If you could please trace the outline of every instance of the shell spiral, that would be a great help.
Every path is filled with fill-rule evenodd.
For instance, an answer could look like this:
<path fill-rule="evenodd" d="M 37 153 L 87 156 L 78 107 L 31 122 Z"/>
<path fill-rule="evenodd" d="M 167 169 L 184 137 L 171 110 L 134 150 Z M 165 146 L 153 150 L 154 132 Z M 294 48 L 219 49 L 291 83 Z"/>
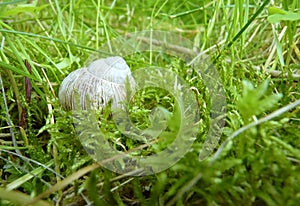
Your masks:
<path fill-rule="evenodd" d="M 81 107 L 85 110 L 88 106 L 93 109 L 97 109 L 105 107 L 110 99 L 112 99 L 112 108 L 117 108 L 121 107 L 121 102 L 125 99 L 126 95 L 126 91 L 125 87 L 126 79 L 128 78 L 131 89 L 135 86 L 135 82 L 131 74 L 130 68 L 122 57 L 116 56 L 97 60 L 93 62 L 87 67 L 76 70 L 70 73 L 63 81 L 59 89 L 59 101 L 63 108 L 67 110 L 75 109 L 75 92 L 79 93 Z"/>

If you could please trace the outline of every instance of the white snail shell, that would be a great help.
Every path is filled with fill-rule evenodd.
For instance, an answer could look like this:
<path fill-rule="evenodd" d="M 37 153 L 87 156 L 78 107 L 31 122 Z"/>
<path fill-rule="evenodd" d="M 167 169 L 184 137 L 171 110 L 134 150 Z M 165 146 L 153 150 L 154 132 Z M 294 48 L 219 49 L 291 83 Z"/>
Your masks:
<path fill-rule="evenodd" d="M 112 99 L 112 108 L 121 108 L 121 102 L 126 99 L 126 94 L 125 83 L 127 78 L 132 89 L 135 84 L 135 82 L 131 74 L 130 68 L 122 57 L 116 56 L 97 60 L 93 62 L 86 68 L 82 68 L 74 71 L 69 74 L 63 81 L 60 87 L 59 92 L 59 101 L 63 108 L 67 110 L 75 109 L 75 90 L 79 94 L 81 106 L 84 110 L 88 106 L 94 109 L 102 108 L 106 106 L 108 102 Z"/>

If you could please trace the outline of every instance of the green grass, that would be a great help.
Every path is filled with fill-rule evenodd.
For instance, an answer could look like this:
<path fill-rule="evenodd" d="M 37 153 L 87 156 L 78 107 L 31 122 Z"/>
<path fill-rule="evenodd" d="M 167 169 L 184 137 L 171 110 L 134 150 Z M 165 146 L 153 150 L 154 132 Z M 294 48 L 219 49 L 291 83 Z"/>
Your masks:
<path fill-rule="evenodd" d="M 0 92 L 0 205 L 24 205 L 33 200 L 39 205 L 70 205 L 74 203 L 81 205 L 92 203 L 98 205 L 297 205 L 300 199 L 300 130 L 298 70 L 300 66 L 299 37 L 299 1 L 293 1 L 249 1 L 195 1 L 158 1 L 108 1 L 94 0 L 46 1 L 4 0 L 0 5 Z M 171 31 L 190 40 L 199 53 L 212 59 L 222 82 L 226 98 L 226 117 L 220 141 L 212 154 L 202 162 L 198 158 L 210 125 L 210 96 L 201 77 L 180 59 L 157 52 L 135 53 L 125 58 L 132 71 L 152 65 L 157 65 L 167 68 L 185 80 L 196 94 L 201 117 L 196 141 L 190 151 L 176 164 L 167 170 L 153 175 L 137 177 L 116 174 L 98 165 L 88 154 L 80 142 L 74 128 L 71 113 L 63 110 L 57 99 L 59 86 L 66 75 L 75 69 L 85 66 L 91 59 L 106 55 L 100 50 L 105 43 L 115 48 L 114 40 L 130 33 L 145 30 Z M 174 98 L 161 89 L 149 88 L 138 93 L 130 107 L 130 118 L 137 128 L 145 129 L 152 123 L 148 118 L 152 108 L 158 105 L 164 106 L 175 117 L 176 104 Z M 116 127 L 108 108 L 99 114 L 103 127 L 113 147 L 121 151 L 132 150 L 140 146 L 140 142 L 126 138 Z M 174 136 L 179 120 L 169 121 L 165 140 L 132 154 L 136 156 L 153 154 L 166 148 Z M 32 85 L 32 94 L 26 93 L 25 77 L 29 78 Z M 277 19 L 277 23 L 269 23 L 270 18 Z"/>

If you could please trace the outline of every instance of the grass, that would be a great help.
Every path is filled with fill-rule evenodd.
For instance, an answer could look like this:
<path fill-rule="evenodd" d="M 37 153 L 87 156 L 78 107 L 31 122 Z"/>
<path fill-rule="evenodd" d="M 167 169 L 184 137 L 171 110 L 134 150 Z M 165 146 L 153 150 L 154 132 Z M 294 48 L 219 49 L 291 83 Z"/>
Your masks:
<path fill-rule="evenodd" d="M 73 1 L 44 1 L 6 0 L 0 3 L 0 81 L 1 96 L 0 107 L 0 205 L 26 205 L 34 202 L 38 205 L 129 205 L 296 205 L 300 199 L 300 179 L 299 84 L 299 27 L 298 14 L 300 5 L 298 1 L 200 1 L 115 1 Z M 68 73 L 87 64 L 91 59 L 106 55 L 102 49 L 104 44 L 108 44 L 108 50 L 116 51 L 115 39 L 133 32 L 144 30 L 161 31 L 171 31 L 191 41 L 184 51 L 195 51 L 202 56 L 212 59 L 222 83 L 226 100 L 226 116 L 216 116 L 225 120 L 220 140 L 210 156 L 200 162 L 199 155 L 209 131 L 213 106 L 210 99 L 213 95 L 207 90 L 204 79 L 181 59 L 159 52 L 139 52 L 124 57 L 133 72 L 152 65 L 167 68 L 182 78 L 197 96 L 200 117 L 197 137 L 192 147 L 178 163 L 168 169 L 153 175 L 137 176 L 117 174 L 97 164 L 83 147 L 74 128 L 71 113 L 63 110 L 57 99 L 59 85 Z M 156 153 L 166 148 L 176 133 L 180 117 L 176 119 L 176 105 L 174 97 L 163 90 L 150 87 L 137 93 L 130 107 L 130 117 L 137 128 L 146 129 L 151 123 L 149 116 L 152 108 L 158 105 L 164 106 L 173 117 L 162 135 L 165 139 L 140 151 L 135 151 L 141 144 L 124 136 L 116 127 L 110 116 L 109 107 L 100 114 L 102 128 L 112 146 L 120 151 L 133 151 L 136 157 Z M 125 52 L 127 47 L 118 42 L 119 52 Z M 181 41 L 177 41 L 177 46 L 183 46 Z M 273 17 L 276 21 L 270 24 Z"/>

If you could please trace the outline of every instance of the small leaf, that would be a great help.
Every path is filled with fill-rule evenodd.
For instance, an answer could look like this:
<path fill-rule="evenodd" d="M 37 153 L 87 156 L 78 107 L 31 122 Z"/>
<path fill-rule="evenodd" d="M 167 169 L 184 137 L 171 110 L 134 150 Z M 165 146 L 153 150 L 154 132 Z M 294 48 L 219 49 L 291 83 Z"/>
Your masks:
<path fill-rule="evenodd" d="M 32 4 L 25 4 L 21 5 L 18 5 L 17 7 L 1 11 L 0 17 L 6 18 L 11 16 L 15 16 L 19 14 L 20 13 L 29 13 L 33 15 L 35 15 L 42 11 L 44 9 L 50 5 L 37 6 Z"/>
<path fill-rule="evenodd" d="M 285 14 L 288 12 L 284 10 L 276 7 L 270 7 L 269 6 L 268 11 L 269 16 L 275 14 Z"/>
<path fill-rule="evenodd" d="M 95 205 L 105 205 L 105 202 L 99 198 L 100 196 L 99 192 L 95 183 L 97 180 L 96 173 L 97 175 L 97 170 L 93 171 L 92 171 L 89 178 L 86 183 L 87 195 L 88 193 L 88 195 Z"/>
<path fill-rule="evenodd" d="M 269 14 L 268 18 L 267 18 L 270 23 L 279 23 L 281 21 L 296 21 L 300 20 L 300 14 L 294 12 L 281 10 L 277 12 L 274 12 L 274 9 L 271 13 L 274 13 L 270 15 L 270 13 Z"/>
<path fill-rule="evenodd" d="M 63 69 L 70 66 L 72 63 L 70 59 L 68 58 L 64 58 L 62 61 L 56 64 L 56 67 L 60 69 Z"/>
<path fill-rule="evenodd" d="M 274 106 L 279 100 L 282 96 L 281 94 L 272 94 L 268 96 L 266 96 L 268 86 L 268 82 L 266 79 L 261 85 L 256 88 L 253 88 L 253 85 L 248 81 L 243 81 L 244 89 L 243 87 L 243 92 L 242 96 L 240 96 L 237 102 L 237 107 L 242 116 L 245 121 L 247 121 L 254 115 L 258 115 L 266 111 Z"/>

